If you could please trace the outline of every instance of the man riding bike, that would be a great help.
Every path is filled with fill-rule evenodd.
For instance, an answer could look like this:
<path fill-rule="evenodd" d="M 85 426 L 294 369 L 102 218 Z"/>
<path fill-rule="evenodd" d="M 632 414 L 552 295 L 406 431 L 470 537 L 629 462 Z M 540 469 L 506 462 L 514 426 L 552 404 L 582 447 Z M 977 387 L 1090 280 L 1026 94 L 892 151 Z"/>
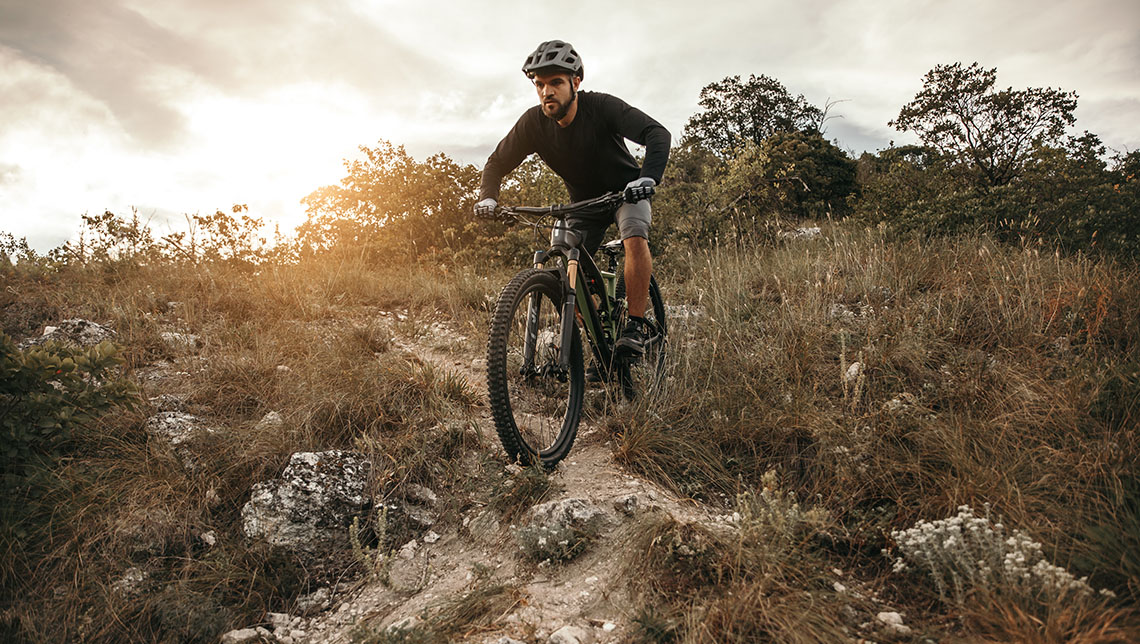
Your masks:
<path fill-rule="evenodd" d="M 629 190 L 633 194 L 660 183 L 667 162 L 671 138 L 669 132 L 655 120 L 616 97 L 599 92 L 577 91 L 584 76 L 581 58 L 569 43 L 556 40 L 544 42 L 527 58 L 521 70 L 533 83 L 541 103 L 525 112 L 491 154 L 483 170 L 480 199 L 475 205 L 475 214 L 487 217 L 494 213 L 503 177 L 512 172 L 530 153 L 536 153 L 564 181 L 572 201 L 586 200 L 611 192 Z M 652 265 L 648 241 L 651 212 L 649 201 L 644 199 L 609 210 L 575 215 L 567 219 L 572 227 L 585 232 L 585 246 L 591 254 L 597 250 L 609 225 L 616 221 L 625 251 L 624 273 L 629 321 L 615 347 L 619 354 L 633 359 L 644 354 L 645 316 Z M 641 168 L 627 149 L 625 138 L 644 146 L 647 154 Z"/>

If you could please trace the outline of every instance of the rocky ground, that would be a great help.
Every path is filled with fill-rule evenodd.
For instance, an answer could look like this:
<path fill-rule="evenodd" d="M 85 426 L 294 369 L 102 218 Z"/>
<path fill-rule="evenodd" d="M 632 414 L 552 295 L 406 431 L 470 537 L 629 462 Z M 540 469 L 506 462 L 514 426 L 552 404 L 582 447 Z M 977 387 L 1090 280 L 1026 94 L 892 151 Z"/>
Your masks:
<path fill-rule="evenodd" d="M 489 409 L 484 401 L 469 421 L 482 437 L 462 465 L 474 486 L 487 488 L 458 505 L 421 486 L 406 485 L 395 498 L 378 502 L 366 496 L 371 465 L 357 453 L 334 450 L 294 454 L 280 477 L 254 484 L 241 514 L 246 538 L 301 552 L 337 548 L 365 557 L 372 570 L 361 579 L 323 587 L 297 600 L 288 613 L 268 613 L 261 622 L 224 634 L 222 642 L 332 643 L 358 641 L 419 641 L 410 634 L 439 632 L 450 611 L 487 598 L 493 611 L 472 627 L 448 630 L 447 640 L 504 644 L 513 642 L 598 643 L 626 641 L 634 631 L 637 570 L 631 568 L 637 535 L 648 518 L 698 524 L 710 530 L 733 530 L 736 516 L 677 497 L 653 483 L 623 471 L 613 460 L 611 442 L 596 418 L 583 421 L 573 453 L 545 480 L 546 490 L 534 505 L 507 514 L 492 506 L 494 493 L 508 493 L 539 474 L 507 462 L 496 436 Z M 167 443 L 186 468 L 193 469 L 202 456 L 189 447 L 199 435 L 216 431 L 205 418 L 187 412 L 185 390 L 204 366 L 199 338 L 172 327 L 161 335 L 177 357 L 135 372 L 156 411 L 144 424 L 152 439 Z M 446 321 L 407 326 L 407 313 L 369 311 L 370 318 L 391 321 L 393 351 L 462 378 L 474 390 L 485 396 L 485 358 Z M 345 525 L 379 507 L 387 508 L 384 520 L 415 536 L 390 551 L 355 544 Z M 87 344 L 114 337 L 114 331 L 79 319 L 48 328 L 44 336 Z M 864 626 L 867 631 L 905 636 L 906 627 L 897 613 L 882 605 L 877 619 Z M 114 586 L 125 594 L 146 581 L 146 573 L 132 567 Z M 684 321 L 702 315 L 699 311 L 677 310 L 675 332 L 683 333 Z M 271 430 L 284 420 L 272 411 L 256 427 Z M 856 583 L 835 570 L 837 588 Z M 210 546 L 217 535 L 205 533 L 198 537 Z M 445 507 L 462 508 L 443 520 Z M 401 328 L 416 328 L 414 336 L 398 333 Z M 493 499 L 471 503 L 470 498 Z"/>

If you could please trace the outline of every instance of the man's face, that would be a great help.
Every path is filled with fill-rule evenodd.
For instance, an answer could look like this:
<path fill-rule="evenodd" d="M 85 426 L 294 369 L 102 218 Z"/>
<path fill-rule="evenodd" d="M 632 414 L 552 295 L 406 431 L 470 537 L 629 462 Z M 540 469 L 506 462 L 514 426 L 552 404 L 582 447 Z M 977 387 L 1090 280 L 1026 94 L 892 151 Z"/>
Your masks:
<path fill-rule="evenodd" d="M 576 96 L 576 92 L 581 79 L 566 73 L 554 73 L 552 74 L 536 74 L 533 80 L 544 115 L 558 122 L 566 116 Z"/>

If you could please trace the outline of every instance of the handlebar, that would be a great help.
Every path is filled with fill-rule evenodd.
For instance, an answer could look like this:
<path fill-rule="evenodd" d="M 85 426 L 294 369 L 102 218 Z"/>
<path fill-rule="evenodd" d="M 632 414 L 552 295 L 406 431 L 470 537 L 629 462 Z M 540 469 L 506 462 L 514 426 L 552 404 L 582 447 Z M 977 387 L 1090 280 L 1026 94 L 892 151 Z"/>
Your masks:
<path fill-rule="evenodd" d="M 592 208 L 602 208 L 615 207 L 623 203 L 632 203 L 651 198 L 654 194 L 656 189 L 652 186 L 643 186 L 634 188 L 628 188 L 621 192 L 611 192 L 594 198 L 566 204 L 559 204 L 543 207 L 513 206 L 496 206 L 494 217 L 488 217 L 512 222 L 518 215 L 547 215 L 559 218 L 563 218 L 573 213 Z"/>

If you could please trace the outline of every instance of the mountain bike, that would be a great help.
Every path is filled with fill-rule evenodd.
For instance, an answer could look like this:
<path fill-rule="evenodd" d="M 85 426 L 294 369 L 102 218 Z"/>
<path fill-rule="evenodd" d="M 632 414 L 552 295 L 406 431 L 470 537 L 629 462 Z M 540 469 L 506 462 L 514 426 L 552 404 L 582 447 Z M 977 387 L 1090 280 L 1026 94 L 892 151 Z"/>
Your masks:
<path fill-rule="evenodd" d="M 570 227 L 566 218 L 573 213 L 616 208 L 628 199 L 625 193 L 610 193 L 593 199 L 545 207 L 497 207 L 495 216 L 509 224 L 522 221 L 537 228 L 550 227 L 550 248 L 534 252 L 533 267 L 516 274 L 500 292 L 492 318 L 488 342 L 487 377 L 490 403 L 497 433 L 509 457 L 526 465 L 540 463 L 550 469 L 569 454 L 581 417 L 585 388 L 583 343 L 590 348 L 593 364 L 602 382 L 620 388 L 621 396 L 630 401 L 662 385 L 667 333 L 664 302 L 655 278 L 650 279 L 644 356 L 637 359 L 622 356 L 614 347 L 627 321 L 624 278 L 618 265 L 625 249 L 619 239 L 599 247 L 606 269 L 600 269 L 583 245 L 585 234 Z M 642 199 L 652 194 L 652 189 L 641 188 Z"/>

